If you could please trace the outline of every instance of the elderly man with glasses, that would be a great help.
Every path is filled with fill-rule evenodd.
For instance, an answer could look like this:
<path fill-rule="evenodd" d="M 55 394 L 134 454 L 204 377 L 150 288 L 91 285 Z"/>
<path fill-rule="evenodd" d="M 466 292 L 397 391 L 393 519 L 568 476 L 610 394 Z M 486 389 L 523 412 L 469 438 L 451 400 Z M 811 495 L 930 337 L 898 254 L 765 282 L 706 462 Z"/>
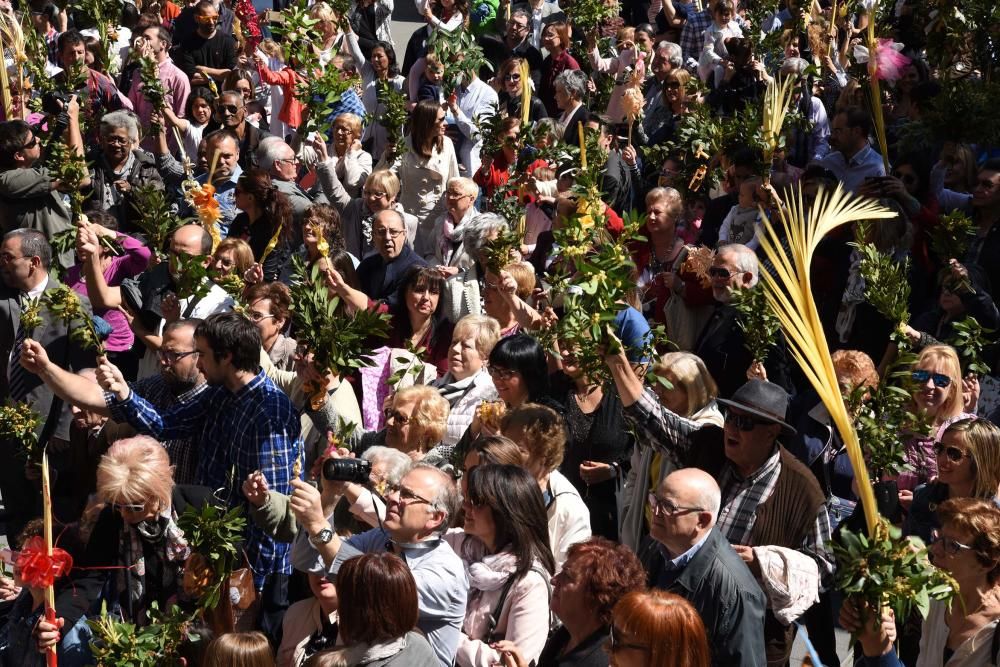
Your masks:
<path fill-rule="evenodd" d="M 721 492 L 717 483 L 709 474 L 696 468 L 683 468 L 668 475 L 648 500 L 651 510 L 650 534 L 657 544 L 644 564 L 649 574 L 649 585 L 675 593 L 691 602 L 705 623 L 715 665 L 763 666 L 766 662 L 763 634 L 766 599 L 749 569 L 716 526 L 721 502 Z"/>
<path fill-rule="evenodd" d="M 395 306 L 399 286 L 412 266 L 426 266 L 426 262 L 416 254 L 407 241 L 404 217 L 394 209 L 383 209 L 375 217 L 372 224 L 372 243 L 377 252 L 363 259 L 357 269 L 357 275 L 363 292 L 373 301 L 384 301 L 391 308 Z"/>
<path fill-rule="evenodd" d="M 464 618 L 469 586 L 462 560 L 442 537 L 459 508 L 460 494 L 450 474 L 428 464 L 418 463 L 395 484 L 391 484 L 385 497 L 385 514 L 380 526 L 345 539 L 336 534 L 330 519 L 324 514 L 320 491 L 306 482 L 294 481 L 290 505 L 302 529 L 298 531 L 292 549 L 292 560 L 295 567 L 311 574 L 322 574 L 333 580 L 344 562 L 362 554 L 390 551 L 401 556 L 409 567 L 416 583 L 419 613 L 417 627 L 424 632 L 442 665 L 448 667 L 454 664 Z"/>
<path fill-rule="evenodd" d="M 652 447 L 665 458 L 663 465 L 673 469 L 693 467 L 702 469 L 716 480 L 721 490 L 717 529 L 750 569 L 768 598 L 768 610 L 764 620 L 764 639 L 768 666 L 786 665 L 792 646 L 792 629 L 789 623 L 816 604 L 823 582 L 829 580 L 834 570 L 834 560 L 827 546 L 831 531 L 824 495 L 813 473 L 780 443 L 781 436 L 796 433 L 785 421 L 790 397 L 781 386 L 757 378 L 745 383 L 729 399 L 717 399 L 727 410 L 723 429 L 684 418 L 664 406 L 650 388 L 645 388 L 624 353 L 608 356 L 606 360 L 621 398 L 627 425 L 635 430 L 639 445 Z M 704 508 L 709 504 L 662 496 L 653 499 L 658 509 Z M 671 500 L 672 506 L 665 506 L 660 500 Z"/>

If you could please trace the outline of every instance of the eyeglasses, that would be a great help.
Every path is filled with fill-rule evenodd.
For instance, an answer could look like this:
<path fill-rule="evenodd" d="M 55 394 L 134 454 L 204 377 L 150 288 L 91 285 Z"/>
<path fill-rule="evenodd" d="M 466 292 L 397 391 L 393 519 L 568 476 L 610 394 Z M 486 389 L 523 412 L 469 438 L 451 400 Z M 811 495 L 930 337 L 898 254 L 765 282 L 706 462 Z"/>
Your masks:
<path fill-rule="evenodd" d="M 684 512 L 697 512 L 704 511 L 703 508 L 679 506 L 669 500 L 660 498 L 653 493 L 648 493 L 647 500 L 654 515 L 658 515 L 662 514 L 666 516 L 672 516 Z"/>
<path fill-rule="evenodd" d="M 504 382 L 508 381 L 514 377 L 517 371 L 494 367 L 490 367 L 488 371 L 492 379 L 499 379 Z"/>
<path fill-rule="evenodd" d="M 406 505 L 422 503 L 430 505 L 433 505 L 433 502 L 398 484 L 389 484 L 386 486 L 387 496 L 397 493 L 399 500 L 399 504 Z"/>
<path fill-rule="evenodd" d="M 933 444 L 933 450 L 936 456 L 940 457 L 943 453 L 952 463 L 960 463 L 963 458 L 971 457 L 971 454 L 953 446 L 947 446 L 942 443 L 938 442 Z"/>
<path fill-rule="evenodd" d="M 400 426 L 405 426 L 410 422 L 410 418 L 404 415 L 398 411 L 390 408 L 385 408 L 382 413 L 387 423 L 390 419 L 396 422 Z"/>
<path fill-rule="evenodd" d="M 737 427 L 741 432 L 749 432 L 754 430 L 758 425 L 769 425 L 771 422 L 759 420 L 748 415 L 738 414 L 730 411 L 725 414 L 725 423 L 730 423 Z"/>
<path fill-rule="evenodd" d="M 200 353 L 196 350 L 194 350 L 183 352 L 175 352 L 163 349 L 161 349 L 156 353 L 159 359 L 169 364 L 172 364 L 188 356 Z"/>
<path fill-rule="evenodd" d="M 936 388 L 946 388 L 951 385 L 952 379 L 944 374 L 936 373 L 926 370 L 914 370 L 911 375 L 913 380 L 920 384 L 924 384 L 931 378 Z"/>
<path fill-rule="evenodd" d="M 126 145 L 130 143 L 130 139 L 116 136 L 107 136 L 103 138 L 107 144 L 116 145 Z"/>
<path fill-rule="evenodd" d="M 649 646 L 635 643 L 629 643 L 621 641 L 621 631 L 612 625 L 610 629 L 609 642 L 609 651 L 613 653 L 622 650 L 635 650 L 645 652 L 649 652 Z"/>
<path fill-rule="evenodd" d="M 220 20 L 219 16 L 206 16 L 195 16 L 196 23 L 207 26 L 212 25 L 216 25 Z"/>
<path fill-rule="evenodd" d="M 282 162 L 289 163 L 295 165 L 301 163 L 298 157 L 293 156 L 292 158 L 280 158 L 275 160 L 275 162 Z"/>
<path fill-rule="evenodd" d="M 709 276 L 715 278 L 729 279 L 733 274 L 727 269 L 720 267 L 709 267 L 708 272 Z"/>
<path fill-rule="evenodd" d="M 957 556 L 961 551 L 972 550 L 972 547 L 961 543 L 956 540 L 937 533 L 933 533 L 929 545 L 940 545 L 945 554 L 952 557 Z"/>
<path fill-rule="evenodd" d="M 15 256 L 8 253 L 0 253 L 0 263 L 4 264 L 20 259 L 24 258 L 26 256 Z"/>
<path fill-rule="evenodd" d="M 390 229 L 380 228 L 373 231 L 373 236 L 377 238 L 384 238 L 388 237 L 394 239 L 395 239 L 404 234 L 404 230 L 398 229 Z"/>
<path fill-rule="evenodd" d="M 249 311 L 248 314 L 249 317 L 253 322 L 258 323 L 263 321 L 267 319 L 275 318 L 275 315 L 271 314 L 263 313 L 255 311 Z"/>
<path fill-rule="evenodd" d="M 520 74 L 509 74 L 504 76 L 504 80 L 506 81 L 517 82 L 521 80 Z"/>
<path fill-rule="evenodd" d="M 29 150 L 34 148 L 38 145 L 38 141 L 39 141 L 37 136 L 33 135 L 30 141 L 26 142 L 19 150 Z"/>
<path fill-rule="evenodd" d="M 385 192 L 373 191 L 364 191 L 364 195 L 370 198 L 379 199 L 387 197 L 389 195 Z"/>
<path fill-rule="evenodd" d="M 470 197 L 474 196 L 466 193 L 458 192 L 446 192 L 446 197 L 454 199 L 459 199 L 465 197 Z"/>
<path fill-rule="evenodd" d="M 122 513 L 130 513 L 135 514 L 145 512 L 146 508 L 145 503 L 139 504 L 116 503 L 112 503 L 113 509 Z"/>

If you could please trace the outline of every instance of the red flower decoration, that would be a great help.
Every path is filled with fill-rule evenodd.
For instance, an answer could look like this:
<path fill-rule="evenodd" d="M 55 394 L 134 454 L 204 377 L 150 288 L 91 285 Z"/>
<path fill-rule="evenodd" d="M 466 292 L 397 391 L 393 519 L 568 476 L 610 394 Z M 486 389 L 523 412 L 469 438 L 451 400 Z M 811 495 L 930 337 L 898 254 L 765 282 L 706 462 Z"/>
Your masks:
<path fill-rule="evenodd" d="M 34 536 L 27 541 L 17 558 L 16 565 L 21 571 L 20 578 L 31 587 L 38 588 L 46 588 L 53 585 L 56 579 L 68 574 L 73 565 L 73 560 L 69 553 L 62 549 L 53 547 L 51 556 L 47 555 L 44 541 L 40 536 Z"/>

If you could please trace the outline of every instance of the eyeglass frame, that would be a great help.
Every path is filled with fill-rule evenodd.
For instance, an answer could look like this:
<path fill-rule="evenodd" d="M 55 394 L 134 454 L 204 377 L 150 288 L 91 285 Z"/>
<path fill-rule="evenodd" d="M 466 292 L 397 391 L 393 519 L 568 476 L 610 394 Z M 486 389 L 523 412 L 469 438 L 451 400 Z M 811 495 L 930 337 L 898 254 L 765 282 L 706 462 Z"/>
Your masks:
<path fill-rule="evenodd" d="M 938 532 L 933 532 L 928 543 L 928 548 L 936 544 L 941 544 L 941 547 L 945 554 L 953 558 L 963 551 L 974 551 L 974 547 L 961 543 Z"/>
<path fill-rule="evenodd" d="M 401 229 L 393 229 L 379 228 L 373 230 L 372 234 L 374 238 L 391 238 L 394 240 L 405 234 L 405 230 Z"/>
<path fill-rule="evenodd" d="M 695 507 L 679 506 L 669 500 L 658 497 L 654 492 L 647 493 L 647 501 L 654 516 L 658 516 L 662 510 L 664 516 L 675 516 L 681 513 L 688 512 L 698 512 L 707 511 L 703 508 Z M 664 507 L 666 504 L 674 508 L 672 510 Z"/>
<path fill-rule="evenodd" d="M 734 273 L 723 267 L 713 267 L 708 268 L 707 272 L 710 277 L 716 277 L 724 279 L 728 279 L 732 277 Z"/>
<path fill-rule="evenodd" d="M 489 366 L 487 369 L 488 374 L 493 378 L 497 377 L 504 382 L 509 381 L 516 374 L 520 371 L 493 366 Z"/>
<path fill-rule="evenodd" d="M 410 505 L 422 503 L 433 507 L 434 502 L 423 497 L 410 490 L 398 483 L 386 485 L 386 497 L 393 494 L 397 495 L 397 503 L 405 507 Z M 407 497 L 404 497 L 404 492 Z"/>
<path fill-rule="evenodd" d="M 404 415 L 397 410 L 390 408 L 385 408 L 383 411 L 383 418 L 387 423 L 390 418 L 400 426 L 405 426 L 411 423 L 412 418 Z"/>
<path fill-rule="evenodd" d="M 965 458 L 973 459 L 971 452 L 964 451 L 952 445 L 946 445 L 941 442 L 936 442 L 932 444 L 932 449 L 937 457 L 945 455 L 949 461 L 956 464 L 960 463 Z"/>
<path fill-rule="evenodd" d="M 124 513 L 136 514 L 147 511 L 147 503 L 110 503 L 114 510 Z"/>
<path fill-rule="evenodd" d="M 647 645 L 621 642 L 615 640 L 616 628 L 612 622 L 609 629 L 609 634 L 608 651 L 612 653 L 616 652 L 618 650 L 630 649 L 646 653 L 650 653 L 651 647 Z M 618 633 L 620 634 L 621 630 L 617 629 Z"/>
<path fill-rule="evenodd" d="M 167 362 L 169 364 L 173 364 L 188 356 L 195 354 L 199 354 L 199 350 L 192 350 L 178 353 L 167 350 L 161 349 L 157 351 L 157 357 L 162 360 Z"/>

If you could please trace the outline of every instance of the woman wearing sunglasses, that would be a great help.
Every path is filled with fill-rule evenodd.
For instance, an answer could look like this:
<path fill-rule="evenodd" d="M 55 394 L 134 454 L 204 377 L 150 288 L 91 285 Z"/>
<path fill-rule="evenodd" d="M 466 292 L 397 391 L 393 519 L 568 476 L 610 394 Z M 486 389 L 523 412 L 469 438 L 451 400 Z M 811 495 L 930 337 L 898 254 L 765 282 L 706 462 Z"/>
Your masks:
<path fill-rule="evenodd" d="M 521 71 L 522 63 L 526 61 L 519 57 L 513 57 L 503 62 L 496 78 L 500 107 L 507 117 L 522 118 L 522 86 Z M 529 121 L 533 123 L 549 115 L 541 98 L 533 94 L 530 99 Z"/>
<path fill-rule="evenodd" d="M 704 625 L 695 608 L 683 598 L 677 595 L 654 589 L 647 592 L 632 592 L 621 599 L 614 607 L 608 649 L 611 667 L 708 667 L 710 663 L 710 651 Z"/>
<path fill-rule="evenodd" d="M 938 471 L 938 478 L 919 487 L 914 492 L 913 503 L 904 525 L 905 534 L 919 536 L 927 542 L 938 525 L 935 509 L 945 501 L 952 498 L 973 498 L 996 502 L 1000 485 L 1000 427 L 986 420 L 971 418 L 961 418 L 945 426 L 943 433 L 933 445 Z"/>
<path fill-rule="evenodd" d="M 929 549 L 933 564 L 949 573 L 959 585 L 959 601 L 931 601 L 928 615 L 922 622 L 918 657 L 905 663 L 922 667 L 983 667 L 996 664 L 994 635 L 1000 620 L 1000 510 L 993 502 L 970 498 L 954 498 L 943 502 L 936 512 L 942 528 L 933 536 Z M 873 667 L 901 667 L 905 664 L 898 657 L 893 646 L 896 625 L 890 615 L 882 618 L 882 624 L 872 624 L 871 610 L 861 609 L 850 597 L 841 608 L 840 625 L 859 638 L 865 658 L 863 664 Z"/>
<path fill-rule="evenodd" d="M 936 434 L 945 423 L 963 414 L 965 404 L 961 379 L 962 375 L 958 355 L 952 347 L 945 345 L 932 345 L 922 350 L 911 372 L 912 382 L 912 395 L 914 406 L 929 420 L 932 434 Z M 899 474 L 897 482 L 900 493 L 900 501 L 904 507 L 909 507 L 915 488 L 935 478 L 938 472 L 937 459 L 933 449 L 935 437 L 914 435 L 907 444 L 905 452 L 905 461 L 912 468 Z"/>
<path fill-rule="evenodd" d="M 96 521 L 88 541 L 87 560 L 95 566 L 115 566 L 109 577 L 108 588 L 109 612 L 122 613 L 125 620 L 141 626 L 148 624 L 147 611 L 155 601 L 164 610 L 169 600 L 177 596 L 181 588 L 184 562 L 190 552 L 187 542 L 175 523 L 178 516 L 190 505 L 199 507 L 211 500 L 212 492 L 205 487 L 174 484 L 173 471 L 166 449 L 150 436 L 138 436 L 115 443 L 102 458 L 97 469 L 97 498 L 105 504 Z"/>

